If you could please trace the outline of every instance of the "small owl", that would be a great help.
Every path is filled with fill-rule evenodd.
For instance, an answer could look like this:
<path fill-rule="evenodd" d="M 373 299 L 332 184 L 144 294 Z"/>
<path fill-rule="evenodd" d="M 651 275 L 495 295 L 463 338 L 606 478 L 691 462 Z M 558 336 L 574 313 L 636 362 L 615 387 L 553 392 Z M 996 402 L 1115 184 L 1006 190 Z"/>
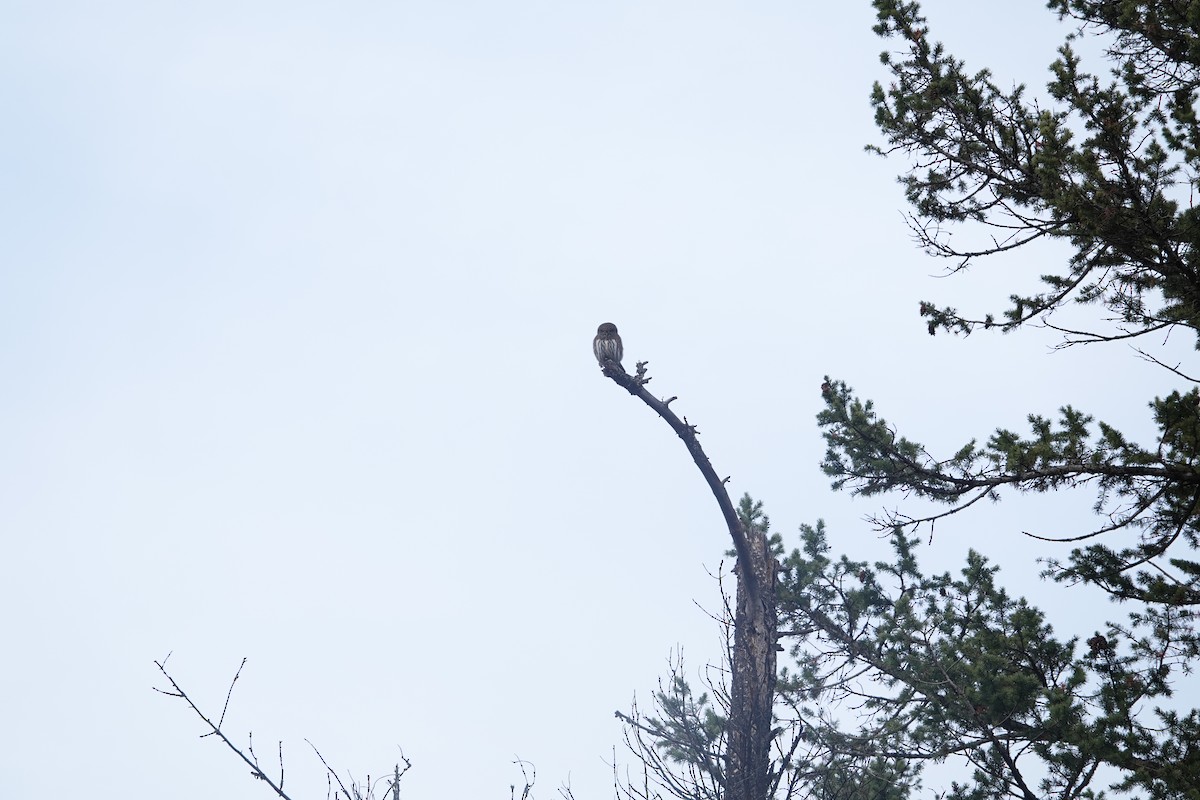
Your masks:
<path fill-rule="evenodd" d="M 593 352 L 601 367 L 606 366 L 606 361 L 614 361 L 619 367 L 623 354 L 623 346 L 615 324 L 607 322 L 599 326 L 593 342 Z"/>

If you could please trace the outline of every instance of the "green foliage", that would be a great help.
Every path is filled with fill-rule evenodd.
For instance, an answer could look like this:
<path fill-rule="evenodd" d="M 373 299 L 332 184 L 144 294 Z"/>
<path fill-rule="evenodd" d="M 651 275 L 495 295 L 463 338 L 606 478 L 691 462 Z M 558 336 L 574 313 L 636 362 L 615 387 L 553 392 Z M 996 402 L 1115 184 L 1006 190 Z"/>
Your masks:
<path fill-rule="evenodd" d="M 655 699 L 661 716 L 650 717 L 647 723 L 659 747 L 667 758 L 678 763 L 687 763 L 693 759 L 696 752 L 719 753 L 718 742 L 724 732 L 726 719 L 714 709 L 707 692 L 695 695 L 687 681 L 675 673 L 668 686 L 655 693 Z"/>
<path fill-rule="evenodd" d="M 1031 100 L 1024 85 L 1003 92 L 986 70 L 973 72 L 934 41 L 917 3 L 876 0 L 877 32 L 905 49 L 881 58 L 893 76 L 888 89 L 876 83 L 871 100 L 889 152 L 905 152 L 915 165 L 900 178 L 913 209 L 912 225 L 930 252 L 959 260 L 959 266 L 1047 237 L 1068 241 L 1075 251 L 1063 271 L 1042 276 L 1043 291 L 1013 294 L 999 324 L 992 314 L 973 320 L 950 308 L 922 302 L 919 310 L 930 331 L 1012 330 L 1036 317 L 1052 328 L 1051 314 L 1068 302 L 1102 305 L 1111 313 L 1095 331 L 1063 330 L 1067 344 L 1129 339 L 1178 326 L 1200 333 L 1199 212 L 1178 202 L 1200 182 L 1200 130 L 1194 107 L 1200 79 L 1199 3 L 1053 0 L 1050 9 L 1082 23 L 1078 35 L 1103 35 L 1113 67 L 1109 83 L 1086 71 L 1069 40 L 1059 50 L 1043 100 Z M 1115 597 L 1173 604 L 1200 604 L 1199 583 L 1176 575 L 1194 575 L 1200 500 L 1200 393 L 1194 389 L 1150 401 L 1160 440 L 1150 446 L 1136 445 L 1115 428 L 1066 404 L 1055 419 L 1028 414 L 1029 435 L 998 427 L 983 444 L 970 440 L 950 457 L 935 457 L 921 445 L 900 435 L 841 382 L 827 379 L 826 406 L 818 418 L 829 446 L 822 466 L 836 487 L 867 495 L 897 491 L 951 506 L 943 513 L 914 518 L 895 513 L 878 521 L 882 526 L 927 524 L 1010 488 L 1020 492 L 1045 492 L 1091 485 L 1095 511 L 1106 519 L 1092 534 L 1123 533 L 1123 540 L 1089 542 L 1062 560 L 1049 559 L 1050 573 L 1062 581 L 1096 584 Z M 985 247 L 956 250 L 947 241 L 943 225 L 962 223 L 997 231 Z M 1157 558 L 1179 571 L 1165 577 Z"/>
<path fill-rule="evenodd" d="M 953 784 L 946 798 L 1079 797 L 1103 769 L 1122 775 L 1118 788 L 1144 790 L 1153 798 L 1200 797 L 1200 748 L 1192 747 L 1200 722 L 1196 712 L 1154 711 L 1151 724 L 1139 718 L 1147 703 L 1170 695 L 1171 683 L 1198 654 L 1189 611 L 1170 608 L 1134 613 L 1126 626 L 1111 625 L 1081 645 L 1079 638 L 1059 639 L 1041 611 L 1007 593 L 997 582 L 998 569 L 973 551 L 958 576 L 923 574 L 913 552 L 918 542 L 897 530 L 892 533 L 894 559 L 873 563 L 831 558 L 822 525 L 802 528 L 802 546 L 784 560 L 779 607 L 786 630 L 805 632 L 790 649 L 798 670 L 780 692 L 789 707 L 807 707 L 806 730 L 826 755 L 825 767 L 883 758 L 914 773 L 922 763 L 963 756 L 973 765 L 972 780 Z M 857 708 L 857 730 L 845 733 L 827 710 L 840 704 Z"/>
<path fill-rule="evenodd" d="M 1086 71 L 1069 41 L 1060 48 L 1045 99 L 1028 99 L 1026 86 L 1003 91 L 987 69 L 973 72 L 929 38 L 929 28 L 916 3 L 876 0 L 877 34 L 900 41 L 906 51 L 881 57 L 893 76 L 887 89 L 876 83 L 871 98 L 887 146 L 869 148 L 881 153 L 904 152 L 915 166 L 900 179 L 913 210 L 912 225 L 928 252 L 955 260 L 959 269 L 981 256 L 1011 250 L 1044 238 L 1067 240 L 1076 250 L 1063 271 L 1042 276 L 1042 291 L 1012 294 L 999 324 L 992 315 L 970 320 L 953 308 L 921 303 L 930 333 L 942 330 L 964 333 L 996 326 L 1008 331 L 1070 302 L 1102 305 L 1114 313 L 1118 332 L 1071 332 L 1084 340 L 1134 336 L 1178 325 L 1197 330 L 1200 322 L 1200 283 L 1197 279 L 1197 210 L 1180 208 L 1179 184 L 1200 172 L 1200 131 L 1195 112 L 1198 56 L 1194 4 L 1051 1 L 1050 7 L 1105 33 L 1116 69 L 1109 83 Z M 993 233 L 979 247 L 962 249 L 948 243 L 944 224 L 974 222 Z"/>
<path fill-rule="evenodd" d="M 771 554 L 777 558 L 782 556 L 784 552 L 783 538 L 779 533 L 770 534 L 770 519 L 763 511 L 763 502 L 754 500 L 749 494 L 744 494 L 738 503 L 737 516 L 747 532 L 758 532 L 766 535 Z M 730 549 L 724 554 L 730 558 L 737 558 L 736 550 Z"/>
<path fill-rule="evenodd" d="M 1098 543 L 1073 550 L 1067 562 L 1049 559 L 1050 573 L 1059 580 L 1097 584 L 1116 597 L 1182 605 L 1200 604 L 1198 582 L 1167 579 L 1150 561 L 1165 556 L 1172 547 L 1191 553 L 1197 546 L 1197 516 L 1200 505 L 1200 391 L 1176 392 L 1152 402 L 1153 416 L 1162 436 L 1153 451 L 1130 442 L 1115 428 L 1069 406 L 1062 407 L 1057 421 L 1029 414 L 1030 435 L 1024 436 L 1008 429 L 998 429 L 982 444 L 970 440 L 948 458 L 937 459 L 922 445 L 900 436 L 877 414 L 871 401 L 858 400 L 844 382 L 827 378 L 823 392 L 826 406 L 817 416 L 828 446 L 822 468 L 833 480 L 833 487 L 868 496 L 898 490 L 950 506 L 950 510 L 917 518 L 894 512 L 875 521 L 883 528 L 929 524 L 985 499 L 996 499 L 1002 489 L 1039 492 L 1080 488 L 1090 484 L 1095 492 L 1094 509 L 1108 520 L 1091 537 L 1125 529 L 1139 533 L 1135 539 L 1116 546 Z M 1170 562 L 1193 575 L 1200 564 L 1177 555 Z"/>
<path fill-rule="evenodd" d="M 843 675 L 859 668 L 890 692 L 844 690 L 871 713 L 869 724 L 842 739 L 848 751 L 934 759 L 961 752 L 975 764 L 974 776 L 950 789 L 951 798 L 1088 796 L 1096 775 L 1120 775 L 1112 789 L 1157 798 L 1200 797 L 1200 730 L 1196 710 L 1182 713 L 1163 703 L 1200 649 L 1192 617 L 1200 592 L 1200 393 L 1194 387 L 1149 400 L 1157 441 L 1141 444 L 1070 404 L 1053 416 L 1027 414 L 1027 431 L 1001 426 L 940 456 L 901 434 L 843 382 L 826 377 L 819 420 L 828 446 L 822 467 L 837 488 L 868 496 L 894 492 L 941 507 L 923 516 L 894 511 L 875 519 L 895 540 L 895 563 L 870 565 L 828 558 L 821 529 L 807 529 L 805 546 L 786 561 L 793 626 L 814 632 L 795 647 L 802 682 L 836 674 L 829 661 L 844 658 Z M 987 69 L 972 70 L 935 41 L 917 3 L 875 0 L 876 32 L 893 47 L 880 58 L 891 77 L 870 95 L 885 145 L 868 149 L 910 158 L 900 179 L 912 211 L 909 222 L 927 252 L 953 260 L 951 271 L 1046 238 L 1070 245 L 1070 256 L 1037 287 L 1018 287 L 1000 313 L 969 316 L 926 300 L 918 309 L 929 333 L 1016 329 L 1032 320 L 1063 333 L 1065 345 L 1132 339 L 1182 326 L 1200 346 L 1200 213 L 1191 202 L 1200 181 L 1200 127 L 1195 108 L 1200 80 L 1200 2 L 1134 2 L 1130 0 L 1049 0 L 1049 9 L 1079 24 L 1052 60 L 1045 92 L 1001 88 Z M 1047 557 L 1047 574 L 1067 586 L 1092 587 L 1136 606 L 1127 622 L 1059 642 L 1035 609 L 1006 595 L 982 557 L 973 553 L 960 578 L 923 576 L 914 565 L 912 531 L 1005 492 L 1067 492 L 1086 489 L 1102 522 L 1069 540 L 1077 543 L 1066 558 Z M 1053 315 L 1068 304 L 1102 308 L 1088 330 L 1059 327 Z M 1097 36 L 1111 65 L 1106 78 L 1086 68 L 1075 43 Z M 967 236 L 983 233 L 976 247 L 949 242 L 950 227 Z M 1016 762 L 1036 759 L 1036 782 Z M 1181 370 L 1163 365 L 1182 380 L 1197 383 Z"/>

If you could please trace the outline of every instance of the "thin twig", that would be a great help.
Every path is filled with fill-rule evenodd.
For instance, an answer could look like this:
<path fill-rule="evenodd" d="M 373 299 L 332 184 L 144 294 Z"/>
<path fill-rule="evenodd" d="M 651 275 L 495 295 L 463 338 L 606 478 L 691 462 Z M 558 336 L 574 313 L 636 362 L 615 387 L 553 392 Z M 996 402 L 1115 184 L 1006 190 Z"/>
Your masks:
<path fill-rule="evenodd" d="M 292 799 L 267 775 L 240 749 L 232 743 L 217 724 L 213 723 L 196 705 L 189 696 L 166 670 L 165 666 L 166 658 L 162 662 L 156 661 L 154 663 L 171 684 L 173 691 L 169 692 L 155 687 L 155 691 L 169 696 L 182 698 L 210 729 L 204 736 L 215 735 L 246 764 L 251 767 L 253 777 L 266 782 L 277 795 L 285 800 Z"/>
<path fill-rule="evenodd" d="M 222 727 L 230 700 L 233 688 L 240 676 L 242 670 L 247 662 L 247 658 L 244 657 L 235 674 L 230 684 L 225 702 L 220 719 L 218 723 L 218 727 Z"/>

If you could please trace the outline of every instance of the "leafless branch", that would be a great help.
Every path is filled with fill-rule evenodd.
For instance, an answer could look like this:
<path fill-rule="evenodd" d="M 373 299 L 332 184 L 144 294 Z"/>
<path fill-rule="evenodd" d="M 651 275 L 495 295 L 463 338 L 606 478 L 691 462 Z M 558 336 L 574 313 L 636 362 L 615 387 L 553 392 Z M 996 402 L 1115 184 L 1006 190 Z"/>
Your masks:
<path fill-rule="evenodd" d="M 231 741 L 223 730 L 223 723 L 229 706 L 232 690 L 247 662 L 245 658 L 241 662 L 230 685 L 219 720 L 215 723 L 205 714 L 167 671 L 165 666 L 170 654 L 165 659 L 153 662 L 171 685 L 170 691 L 154 687 L 155 691 L 167 696 L 182 699 L 204 723 L 208 729 L 200 738 L 215 736 L 251 768 L 251 774 L 255 779 L 265 782 L 276 795 L 284 800 L 292 800 L 283 788 L 285 772 L 281 740 L 277 747 L 279 770 L 278 781 L 273 780 L 261 767 L 253 746 L 253 732 L 250 733 L 245 753 Z M 352 780 L 349 789 L 311 741 L 306 740 L 326 769 L 328 786 L 327 797 L 332 793 L 335 800 L 338 793 L 331 791 L 334 780 L 346 800 L 370 800 L 374 795 L 369 775 L 364 793 Z M 398 784 L 400 777 L 413 766 L 401 749 L 400 758 L 404 765 L 403 770 L 398 763 L 389 777 L 392 782 L 387 790 L 393 794 L 393 800 L 398 800 Z"/>
<path fill-rule="evenodd" d="M 1200 380 L 1192 377 L 1182 372 L 1176 367 L 1172 367 L 1166 364 L 1142 350 L 1138 348 L 1134 348 L 1140 357 L 1165 369 L 1192 383 L 1200 383 Z"/>
<path fill-rule="evenodd" d="M 277 785 L 259 766 L 256 759 L 252 760 L 227 737 L 218 724 L 205 715 L 176 681 L 165 669 L 166 658 L 161 661 L 153 662 L 171 685 L 173 691 L 168 692 L 155 687 L 155 691 L 166 695 L 183 699 L 196 715 L 208 726 L 209 731 L 202 736 L 215 735 L 246 764 L 251 767 L 251 774 L 256 778 L 265 782 L 277 796 L 286 800 L 292 800 L 282 789 L 282 765 L 280 781 Z M 241 666 L 237 672 L 240 674 Z"/>
<path fill-rule="evenodd" d="M 754 603 L 762 597 L 757 577 L 754 573 L 753 564 L 747 532 L 743 529 L 734 506 L 725 487 L 725 482 L 718 476 L 698 440 L 698 429 L 671 411 L 666 402 L 657 399 L 644 388 L 650 379 L 646 374 L 647 362 L 638 362 L 635 375 L 628 374 L 613 361 L 603 368 L 604 375 L 644 402 L 668 424 L 682 440 L 705 479 L 721 510 L 738 556 L 738 569 L 744 579 L 748 593 Z"/>

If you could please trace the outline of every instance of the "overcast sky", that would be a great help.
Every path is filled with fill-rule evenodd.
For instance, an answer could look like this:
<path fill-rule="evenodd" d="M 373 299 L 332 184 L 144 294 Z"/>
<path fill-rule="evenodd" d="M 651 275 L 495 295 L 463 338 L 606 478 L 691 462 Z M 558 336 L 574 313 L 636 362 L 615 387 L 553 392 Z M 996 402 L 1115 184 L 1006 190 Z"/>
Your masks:
<path fill-rule="evenodd" d="M 589 348 L 597 324 L 616 322 L 628 361 L 649 360 L 654 389 L 692 422 L 732 493 L 756 495 L 792 548 L 798 524 L 826 518 L 836 552 L 872 558 L 886 549 L 863 519 L 883 501 L 833 494 L 818 467 L 824 449 L 814 420 L 824 373 L 847 380 L 911 437 L 945 449 L 1070 401 L 1139 435 L 1149 429 L 1144 401 L 1178 383 L 1120 348 L 1051 354 L 1046 334 L 930 339 L 916 313 L 920 299 L 998 311 L 1015 278 L 1053 269 L 1062 253 L 1044 249 L 952 280 L 912 245 L 894 175 L 904 166 L 863 152 L 876 139 L 867 93 L 882 73 L 869 2 L 345 2 L 8 2 L 0 3 L 0 515 L 4 658 L 0 659 L 0 791 L 7 796 L 258 798 L 269 796 L 180 703 L 152 692 L 161 657 L 204 709 L 218 715 L 237 664 L 249 658 L 227 713 L 227 730 L 268 760 L 281 739 L 293 798 L 325 797 L 323 771 L 303 740 L 360 778 L 390 770 L 401 749 L 415 764 L 404 785 L 407 798 L 507 797 L 517 755 L 536 763 L 540 797 L 569 779 L 579 799 L 611 796 L 611 757 L 627 764 L 615 711 L 652 691 L 673 649 L 682 645 L 693 675 L 719 654 L 715 573 L 729 544 L 718 509 L 680 442 L 650 411 L 600 375 Z M 993 65 L 1000 85 L 1026 80 L 1038 90 L 1064 31 L 1038 0 L 1006 3 L 927 3 L 934 34 L 973 66 Z M 1086 625 L 1043 583 L 1023 531 L 1079 533 L 1092 497 L 1061 503 L 1015 501 L 946 524 L 921 557 L 946 570 L 974 545 L 1001 562 L 1015 590 L 1056 606 L 1055 623 Z"/>

